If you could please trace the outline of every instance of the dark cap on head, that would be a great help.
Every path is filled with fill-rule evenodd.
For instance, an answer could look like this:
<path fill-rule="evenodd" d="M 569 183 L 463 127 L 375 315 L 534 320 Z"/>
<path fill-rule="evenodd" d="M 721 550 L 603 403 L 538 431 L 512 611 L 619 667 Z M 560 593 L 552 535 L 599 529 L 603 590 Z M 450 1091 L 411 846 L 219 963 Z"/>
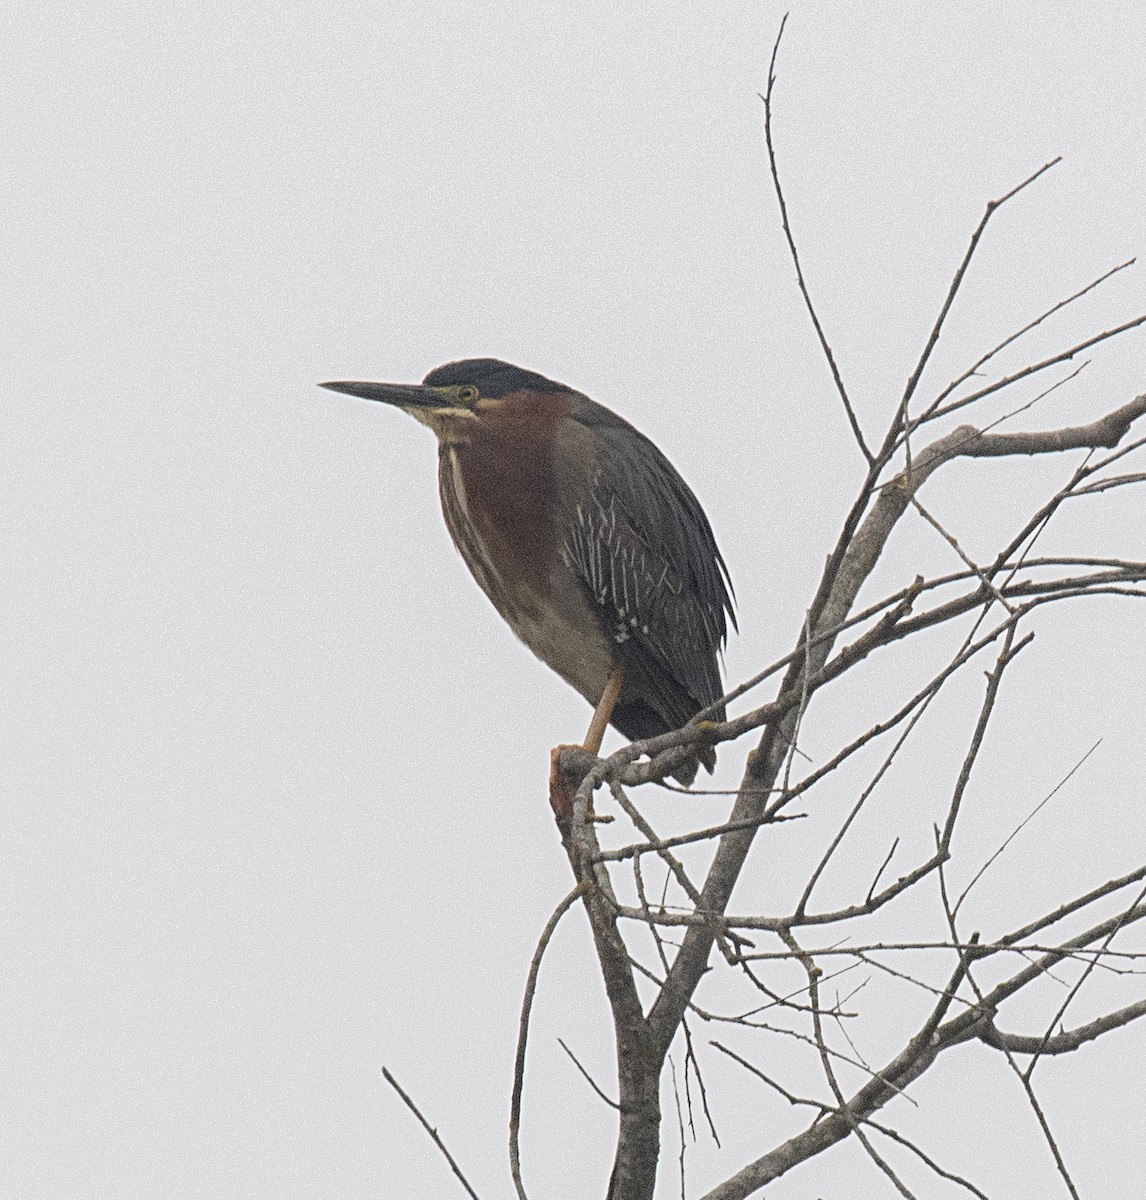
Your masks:
<path fill-rule="evenodd" d="M 425 376 L 423 384 L 430 387 L 441 387 L 474 384 L 484 397 L 498 398 L 513 392 L 528 390 L 542 392 L 552 392 L 568 390 L 565 386 L 543 376 L 497 359 L 487 358 L 458 360 L 438 367 Z"/>

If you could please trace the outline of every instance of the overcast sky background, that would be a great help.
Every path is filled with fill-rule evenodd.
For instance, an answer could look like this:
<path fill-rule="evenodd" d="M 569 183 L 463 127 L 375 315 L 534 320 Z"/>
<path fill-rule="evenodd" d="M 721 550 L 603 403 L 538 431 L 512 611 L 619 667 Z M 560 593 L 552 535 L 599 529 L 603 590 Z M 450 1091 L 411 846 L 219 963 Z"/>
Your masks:
<path fill-rule="evenodd" d="M 861 468 L 794 286 L 767 180 L 758 96 L 783 7 L 770 3 L 210 3 L 135 5 L 94 1 L 10 13 L 0 50 L 4 272 L 4 732 L 0 860 L 0 1193 L 6 1197 L 251 1196 L 448 1197 L 462 1192 L 378 1072 L 387 1063 L 440 1129 L 484 1200 L 510 1194 L 505 1129 L 521 987 L 538 932 L 571 881 L 544 795 L 549 747 L 582 736 L 589 708 L 513 639 L 454 554 L 437 507 L 433 437 L 402 414 L 316 389 L 331 377 L 413 381 L 447 359 L 493 354 L 568 382 L 622 412 L 665 449 L 704 502 L 738 588 L 741 629 L 725 659 L 733 683 L 788 650 Z M 1066 161 L 999 216 L 957 307 L 930 378 L 937 387 L 1022 321 L 1146 246 L 1146 13 L 1139 4 L 795 4 L 784 39 L 775 120 L 784 177 L 809 279 L 866 429 L 883 428 L 982 207 L 1057 153 Z M 1104 743 L 996 881 L 995 902 L 1026 914 L 1142 862 L 1144 621 L 1127 601 L 1049 614 L 1023 661 L 969 804 L 987 850 L 1102 737 Z M 542 972 L 522 1135 L 526 1179 L 535 1198 L 602 1195 L 615 1124 L 555 1045 L 559 1035 L 610 1085 L 612 1037 L 584 920 L 571 913 Z M 1061 1192 L 1017 1084 L 996 1056 L 966 1048 L 919 1087 L 920 1114 L 897 1110 L 932 1150 L 997 1196 Z M 1130 1195 L 1141 1187 L 1144 1030 L 1136 1027 L 1040 1071 L 1041 1092 L 1085 1196 Z M 970 551 L 983 554 L 1065 476 L 1066 463 L 1002 462 L 952 468 L 927 494 Z M 726 1146 L 690 1151 L 693 1195 L 798 1128 L 803 1120 L 711 1051 L 704 1060 Z M 1089 420 L 1146 389 L 1141 336 L 1130 335 L 1026 418 L 1040 429 Z M 1142 499 L 1116 494 L 1065 514 L 1047 549 L 1141 555 Z M 768 1192 L 792 1198 L 891 1194 L 857 1148 L 843 1146 Z M 1129 272 L 1030 343 L 1034 355 L 1146 310 L 1142 272 Z M 888 554 L 884 591 L 924 570 L 959 569 L 935 535 L 917 527 Z M 775 868 L 775 908 L 806 864 L 794 838 L 757 849 Z M 894 806 L 869 833 L 878 860 L 896 828 Z M 670 1134 L 658 1195 L 679 1195 Z M 725 750 L 718 782 L 738 779 L 746 747 Z M 648 797 L 649 813 L 669 827 L 677 801 Z M 830 705 L 809 752 L 834 746 Z M 688 814 L 719 821 L 724 801 L 704 800 Z M 904 777 L 900 799 L 919 810 L 919 785 Z M 956 1194 L 916 1174 L 922 1196 Z"/>

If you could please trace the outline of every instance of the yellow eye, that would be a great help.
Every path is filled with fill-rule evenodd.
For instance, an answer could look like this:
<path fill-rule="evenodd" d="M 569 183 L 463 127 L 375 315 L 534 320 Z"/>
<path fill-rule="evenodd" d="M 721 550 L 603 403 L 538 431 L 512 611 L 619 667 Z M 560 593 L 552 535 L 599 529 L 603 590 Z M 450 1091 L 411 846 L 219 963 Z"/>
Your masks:
<path fill-rule="evenodd" d="M 462 385 L 457 392 L 458 401 L 464 404 L 471 405 L 476 402 L 479 396 L 479 392 L 478 388 L 472 385 Z"/>

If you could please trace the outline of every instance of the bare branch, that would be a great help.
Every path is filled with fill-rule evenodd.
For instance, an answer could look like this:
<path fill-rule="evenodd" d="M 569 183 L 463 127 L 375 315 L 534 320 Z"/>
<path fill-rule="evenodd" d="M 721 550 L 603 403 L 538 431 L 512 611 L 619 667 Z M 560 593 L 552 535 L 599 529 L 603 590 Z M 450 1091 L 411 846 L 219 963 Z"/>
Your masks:
<path fill-rule="evenodd" d="M 1003 1002 L 1046 973 L 1052 966 L 1068 957 L 1074 951 L 1083 949 L 1124 927 L 1134 924 L 1146 917 L 1146 904 L 1137 904 L 1132 908 L 1099 923 L 1075 937 L 1068 939 L 1019 973 L 998 984 L 984 995 L 981 1007 L 995 1012 Z"/>
<path fill-rule="evenodd" d="M 519 1021 L 519 1029 L 511 1103 L 510 1124 L 510 1158 L 512 1175 L 519 1200 L 527 1200 L 520 1171 L 519 1129 L 529 1022 L 541 961 L 555 930 L 561 919 L 582 893 L 583 887 L 580 883 L 557 906 L 544 928 L 531 961 Z"/>
<path fill-rule="evenodd" d="M 1063 1031 L 1057 1034 L 1028 1036 L 1003 1032 L 992 1026 L 981 1033 L 980 1038 L 985 1044 L 1020 1055 L 1053 1055 L 1070 1053 L 1108 1032 L 1126 1025 L 1146 1015 L 1146 999 L 1112 1012 L 1070 1031 Z"/>
<path fill-rule="evenodd" d="M 1146 866 L 1141 866 L 1132 872 L 1111 880 L 1074 900 L 1066 903 L 1053 911 L 998 939 L 1000 946 L 1011 947 L 1034 934 L 1050 927 L 1067 917 L 1122 889 L 1146 878 Z"/>
<path fill-rule="evenodd" d="M 1046 1036 L 1048 1040 L 1054 1027 L 1060 1024 L 1066 1010 L 1094 971 L 1100 960 L 1097 956 L 1087 963 L 1056 1012 L 1048 1023 Z M 1115 926 L 1103 939 L 1100 954 L 1108 950 L 1111 943 L 1120 930 L 1121 926 Z M 1040 1057 L 1040 1053 L 1036 1051 L 1023 1075 L 1025 1079 L 1029 1080 Z M 1135 899 L 1131 904 L 1128 911 L 1132 911 L 1146 896 L 1146 888 L 1139 891 Z"/>
<path fill-rule="evenodd" d="M 920 1148 L 911 1141 L 895 1130 L 878 1122 L 868 1120 L 866 1124 L 911 1151 L 937 1175 L 962 1187 L 981 1200 L 989 1200 L 985 1193 L 963 1177 L 942 1168 Z"/>
<path fill-rule="evenodd" d="M 1101 744 L 1100 738 L 1082 757 L 1060 781 L 1031 811 L 1016 827 L 984 863 L 965 888 L 954 907 L 953 912 L 957 913 L 970 892 L 990 867 L 1004 852 L 1018 834 L 1066 784 Z"/>
<path fill-rule="evenodd" d="M 972 236 L 964 257 L 954 275 L 948 291 L 922 353 L 907 383 L 900 405 L 900 423 L 906 423 L 906 415 L 924 370 L 937 343 L 944 324 L 962 284 L 990 220 L 1001 207 L 1061 161 L 1060 156 L 1048 162 L 1001 197 L 989 201 L 982 217 Z"/>
<path fill-rule="evenodd" d="M 669 1055 L 669 1063 L 678 1125 L 679 1147 L 679 1168 L 681 1200 L 685 1200 L 686 1177 L 685 1172 L 686 1141 L 679 1092 L 676 1075 L 675 1064 Z"/>
<path fill-rule="evenodd" d="M 848 1122 L 852 1132 L 875 1164 L 887 1177 L 899 1193 L 908 1200 L 915 1200 L 914 1196 L 886 1161 L 878 1153 L 862 1129 L 861 1124 L 849 1108 L 834 1071 L 831 1054 L 824 1038 L 819 1000 L 819 981 L 822 973 L 811 957 L 803 952 L 789 932 L 782 936 L 807 973 L 815 1042 L 820 1053 L 821 1062 L 826 1079 L 839 1107 L 835 1111 L 841 1113 Z"/>
<path fill-rule="evenodd" d="M 1002 647 L 994 669 L 988 676 L 988 684 L 971 742 L 962 764 L 943 831 L 938 843 L 938 851 L 943 854 L 948 853 L 959 810 L 972 768 L 979 754 L 987 727 L 994 709 L 1003 673 L 1013 659 L 1030 641 L 1033 635 L 1029 635 L 1018 643 L 1014 643 L 1015 628 L 1013 624 L 1008 626 Z"/>
<path fill-rule="evenodd" d="M 982 367 L 1004 349 L 1014 343 L 1055 314 L 1099 287 L 1113 276 L 1134 265 L 1137 259 L 1131 258 L 1108 270 L 1071 295 L 1051 306 L 1018 330 L 1005 338 L 984 354 L 965 371 L 942 390 L 923 415 L 912 422 L 913 427 L 928 419 L 928 414 L 940 408 L 945 400 L 966 381 L 978 374 Z"/>
<path fill-rule="evenodd" d="M 719 1042 L 711 1040 L 710 1044 L 753 1074 L 778 1093 L 793 1106 L 809 1106 L 817 1109 L 822 1113 L 828 1113 L 832 1111 L 832 1107 L 821 1102 L 796 1096 L 774 1080 L 759 1068 Z"/>
<path fill-rule="evenodd" d="M 1146 393 L 1122 407 L 1087 425 L 1050 431 L 1006 434 L 983 434 L 969 426 L 961 426 L 948 436 L 955 444 L 953 450 L 967 457 L 984 457 L 1005 455 L 1055 453 L 1079 448 L 1116 447 L 1133 423 L 1146 411 Z M 966 445 L 956 445 L 960 439 L 966 439 Z M 935 446 L 943 445 L 948 439 L 944 439 Z"/>
<path fill-rule="evenodd" d="M 1060 1176 L 1074 1199 L 1079 1200 L 1077 1191 L 1047 1118 L 1038 1100 L 1029 1076 L 1021 1071 L 1013 1056 L 1006 1048 L 1001 1048 L 1009 1066 L 1018 1078 L 1026 1094 L 1028 1102 L 1039 1124 Z M 941 870 L 940 883 L 943 906 L 953 940 L 959 940 L 954 909 L 950 906 L 943 874 Z M 967 980 L 975 994 L 978 1003 L 976 1007 L 979 1012 L 993 1011 L 984 998 L 983 992 L 970 970 L 970 961 L 968 957 Z"/>
<path fill-rule="evenodd" d="M 776 62 L 788 14 L 784 14 L 773 48 L 766 91 L 760 98 L 764 106 L 764 129 L 772 186 L 779 205 L 783 230 L 797 277 L 797 283 L 807 311 L 811 320 L 856 441 L 869 466 L 874 462 L 874 457 L 866 442 L 830 345 L 809 292 L 790 223 L 786 201 L 780 179 L 772 130 L 773 96 Z"/>
<path fill-rule="evenodd" d="M 383 1066 L 382 1075 L 416 1117 L 446 1159 L 452 1171 L 472 1200 L 480 1200 L 435 1129 L 429 1123 L 410 1096 L 406 1093 L 388 1069 Z"/>
<path fill-rule="evenodd" d="M 610 1098 L 596 1082 L 587 1070 L 580 1062 L 563 1039 L 558 1038 L 558 1043 L 570 1059 L 578 1071 L 586 1081 L 597 1096 L 613 1109 L 619 1110 L 619 1104 Z"/>
<path fill-rule="evenodd" d="M 984 387 L 962 398 L 925 413 L 926 420 L 934 420 L 971 405 L 988 396 L 1060 363 L 1069 361 L 1093 347 L 1146 324 L 1146 313 L 1092 336 L 1070 347 L 1036 363 L 1023 368 Z"/>

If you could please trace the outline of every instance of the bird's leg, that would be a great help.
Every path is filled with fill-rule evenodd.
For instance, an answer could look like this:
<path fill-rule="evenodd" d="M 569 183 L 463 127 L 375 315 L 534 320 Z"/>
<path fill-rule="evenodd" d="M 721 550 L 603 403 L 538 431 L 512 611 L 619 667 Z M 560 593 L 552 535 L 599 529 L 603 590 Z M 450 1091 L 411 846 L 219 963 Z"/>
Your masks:
<path fill-rule="evenodd" d="M 561 770 L 560 756 L 563 749 L 584 749 L 595 755 L 599 752 L 605 731 L 610 721 L 621 691 L 623 679 L 623 668 L 618 665 L 611 672 L 600 700 L 597 705 L 583 744 L 578 747 L 557 746 L 551 754 L 550 801 L 560 824 L 566 829 L 572 818 L 575 790 Z M 607 821 L 612 817 L 595 817 L 592 810 L 592 799 L 590 796 L 588 819 Z"/>
<path fill-rule="evenodd" d="M 612 670 L 590 724 L 583 747 L 595 755 L 599 752 L 605 731 L 611 719 L 621 691 L 624 671 L 622 666 L 617 665 Z"/>

